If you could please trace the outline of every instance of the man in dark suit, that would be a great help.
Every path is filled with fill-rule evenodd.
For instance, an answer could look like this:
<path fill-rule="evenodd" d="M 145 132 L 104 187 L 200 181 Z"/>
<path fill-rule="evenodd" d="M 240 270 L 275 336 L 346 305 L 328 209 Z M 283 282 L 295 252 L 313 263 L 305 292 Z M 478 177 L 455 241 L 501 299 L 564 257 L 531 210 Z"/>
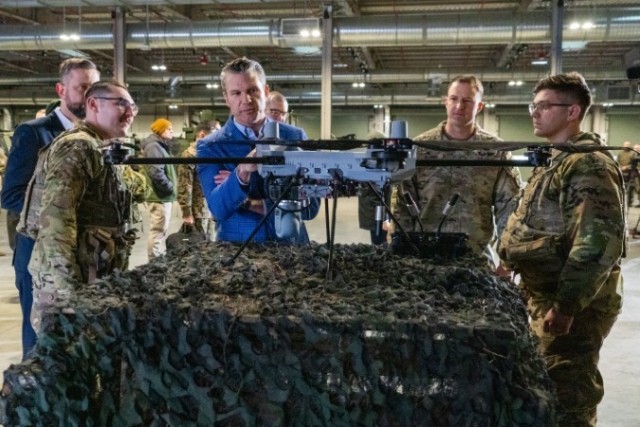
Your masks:
<path fill-rule="evenodd" d="M 269 91 L 264 70 L 258 62 L 244 58 L 239 58 L 225 65 L 221 73 L 221 84 L 225 101 L 230 110 L 231 115 L 223 128 L 199 141 L 197 145 L 197 157 L 241 157 L 255 155 L 251 141 L 262 139 L 265 122 L 274 121 L 265 114 L 266 101 Z M 247 239 L 265 216 L 273 202 L 265 191 L 263 178 L 257 173 L 257 164 L 214 164 L 199 164 L 196 169 L 208 206 L 217 222 L 217 240 L 223 241 L 242 242 Z M 279 227 L 272 212 L 252 238 L 253 242 L 275 241 L 298 244 L 308 243 L 309 239 L 302 220 L 312 219 L 317 215 L 319 208 L 319 199 L 311 199 L 308 207 L 295 207 L 296 217 L 287 219 L 286 224 L 293 224 L 293 227 Z M 303 129 L 285 124 L 279 124 L 279 136 L 285 140 L 305 140 L 307 136 Z M 286 211 L 283 206 L 280 218 L 295 211 L 291 208 Z M 238 144 L 233 142 L 247 140 L 248 144 Z M 275 213 L 280 209 L 280 204 Z"/>
<path fill-rule="evenodd" d="M 87 59 L 69 58 L 60 64 L 60 80 L 55 87 L 61 105 L 43 117 L 22 123 L 15 129 L 8 158 L 4 184 L 1 195 L 1 205 L 7 212 L 7 225 L 14 230 L 25 200 L 25 193 L 36 166 L 39 150 L 48 145 L 62 132 L 72 128 L 75 122 L 85 117 L 84 93 L 91 84 L 99 80 L 100 76 L 95 64 Z M 22 333 L 23 359 L 27 358 L 36 341 L 36 335 L 30 323 L 30 315 L 32 303 L 32 278 L 27 269 L 35 241 L 23 234 L 16 234 L 13 263 L 23 318 Z"/>

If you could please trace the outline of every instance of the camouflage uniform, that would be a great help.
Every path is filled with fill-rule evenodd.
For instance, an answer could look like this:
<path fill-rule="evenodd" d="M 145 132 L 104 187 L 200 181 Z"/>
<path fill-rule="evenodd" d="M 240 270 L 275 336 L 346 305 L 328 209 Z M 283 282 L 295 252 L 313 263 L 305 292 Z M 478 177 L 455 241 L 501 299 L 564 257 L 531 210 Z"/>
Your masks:
<path fill-rule="evenodd" d="M 500 256 L 521 275 L 521 285 L 528 298 L 532 329 L 540 339 L 539 349 L 545 358 L 550 374 L 556 385 L 561 409 L 561 426 L 581 426 L 596 425 L 596 408 L 604 393 L 602 379 L 597 368 L 600 349 L 620 310 L 622 299 L 621 291 L 620 260 L 624 250 L 625 238 L 624 190 L 622 172 L 607 152 L 587 153 L 554 153 L 553 166 L 536 168 L 527 185 L 519 207 L 510 218 L 501 239 Z M 543 331 L 544 317 L 553 306 L 560 313 L 575 317 L 568 335 L 557 336 Z M 580 133 L 570 140 L 576 145 L 603 144 L 597 134 Z"/>
<path fill-rule="evenodd" d="M 468 233 L 471 249 L 479 256 L 485 256 L 493 261 L 493 250 L 489 247 L 503 229 L 509 216 L 515 209 L 521 181 L 519 169 L 513 167 L 491 166 L 454 167 L 450 166 L 418 167 L 414 176 L 400 185 L 392 203 L 394 214 L 405 231 L 420 231 L 418 223 L 411 217 L 403 200 L 399 199 L 406 191 L 410 193 L 420 209 L 420 216 L 425 232 L 435 232 L 441 219 L 443 208 L 454 193 L 459 192 L 460 198 L 442 227 L 442 232 Z M 417 155 L 419 159 L 492 160 L 502 160 L 512 158 L 510 152 L 476 151 L 460 151 L 446 152 L 423 149 L 419 147 Z M 446 121 L 436 127 L 416 137 L 415 141 L 449 140 L 444 131 Z M 501 141 L 497 137 L 476 126 L 476 131 L 470 141 Z"/>
<path fill-rule="evenodd" d="M 129 247 L 133 242 L 125 233 L 125 228 L 130 216 L 131 194 L 124 180 L 122 167 L 108 166 L 103 163 L 100 148 L 103 142 L 97 131 L 87 123 L 81 122 L 73 129 L 62 134 L 46 149 L 41 151 L 34 175 L 30 182 L 18 230 L 37 239 L 29 266 L 34 282 L 34 303 L 31 317 L 34 329 L 38 331 L 43 310 L 51 306 L 58 300 L 65 301 L 75 287 L 111 273 L 115 269 L 123 269 L 127 262 Z"/>
<path fill-rule="evenodd" d="M 631 163 L 637 162 L 637 155 L 634 151 L 624 150 L 619 153 L 617 159 L 618 163 L 621 168 L 626 188 L 626 203 L 628 207 L 633 206 L 634 196 L 640 186 L 640 180 L 638 176 L 638 172 L 637 165 Z"/>
<path fill-rule="evenodd" d="M 184 164 L 179 166 L 178 171 L 178 201 L 181 208 L 183 217 L 191 216 L 194 217 L 196 230 L 205 233 L 208 240 L 212 241 L 216 238 L 212 216 L 206 204 L 204 196 L 196 172 L 195 164 Z M 186 158 L 192 158 L 196 156 L 196 144 L 194 141 L 187 149 L 182 152 L 181 157 Z"/>

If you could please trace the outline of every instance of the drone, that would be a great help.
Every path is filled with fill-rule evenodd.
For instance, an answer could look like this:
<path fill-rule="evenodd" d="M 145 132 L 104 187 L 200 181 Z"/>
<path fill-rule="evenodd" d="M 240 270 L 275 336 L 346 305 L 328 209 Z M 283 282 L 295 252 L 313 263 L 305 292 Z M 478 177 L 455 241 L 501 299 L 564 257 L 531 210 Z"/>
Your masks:
<path fill-rule="evenodd" d="M 392 122 L 390 138 L 366 140 L 314 140 L 292 141 L 279 139 L 278 122 L 265 122 L 264 138 L 259 141 L 228 141 L 224 143 L 249 144 L 255 147 L 256 157 L 222 158 L 143 158 L 133 156 L 135 145 L 125 139 L 109 140 L 102 150 L 105 164 L 203 164 L 254 163 L 258 165 L 258 172 L 264 179 L 267 194 L 272 203 L 267 213 L 231 259 L 230 264 L 238 257 L 267 219 L 274 213 L 278 238 L 300 228 L 302 210 L 306 209 L 312 198 L 324 199 L 329 253 L 328 277 L 331 273 L 336 224 L 337 201 L 338 197 L 353 196 L 365 185 L 377 195 L 380 204 L 376 208 L 376 222 L 381 228 L 384 212 L 398 227 L 395 250 L 398 254 L 412 254 L 427 258 L 436 253 L 445 253 L 455 258 L 466 253 L 466 233 L 440 233 L 440 227 L 455 204 L 458 194 L 454 194 L 445 207 L 437 233 L 412 232 L 404 231 L 385 201 L 384 190 L 390 186 L 411 178 L 418 167 L 439 166 L 503 166 L 546 167 L 551 165 L 553 149 L 570 152 L 585 152 L 628 149 L 624 147 L 539 143 L 497 142 L 415 141 L 408 139 L 406 122 Z M 524 158 L 505 160 L 484 160 L 417 159 L 417 147 L 439 151 L 512 151 L 525 149 Z M 420 210 L 407 195 L 402 195 L 412 216 Z M 333 214 L 329 215 L 329 199 L 333 199 Z"/>

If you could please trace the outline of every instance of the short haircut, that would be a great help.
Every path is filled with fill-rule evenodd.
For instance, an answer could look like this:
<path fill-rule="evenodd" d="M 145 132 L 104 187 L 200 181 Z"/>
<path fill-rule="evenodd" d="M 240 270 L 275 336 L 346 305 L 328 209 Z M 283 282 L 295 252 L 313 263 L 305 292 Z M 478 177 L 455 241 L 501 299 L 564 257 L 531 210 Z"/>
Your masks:
<path fill-rule="evenodd" d="M 94 83 L 89 87 L 85 93 L 85 102 L 91 97 L 106 95 L 113 93 L 113 88 L 120 88 L 124 89 L 128 92 L 128 88 L 122 84 L 116 81 L 111 80 L 109 81 L 99 81 Z"/>
<path fill-rule="evenodd" d="M 197 126 L 195 130 L 195 134 L 197 134 L 201 132 L 209 133 L 214 129 L 213 124 L 212 122 L 206 121 L 208 122 L 201 123 Z"/>
<path fill-rule="evenodd" d="M 467 83 L 476 90 L 476 95 L 479 95 L 480 99 L 482 98 L 484 91 L 483 85 L 479 78 L 472 74 L 462 74 L 454 77 L 451 81 L 448 88 L 451 88 L 452 85 L 457 82 L 463 83 Z"/>
<path fill-rule="evenodd" d="M 68 58 L 61 63 L 59 69 L 59 78 L 62 83 L 64 79 L 72 70 L 78 69 L 82 69 L 89 70 L 93 69 L 97 70 L 97 66 L 91 61 L 87 59 L 83 58 Z"/>
<path fill-rule="evenodd" d="M 220 77 L 222 91 L 224 93 L 226 89 L 225 81 L 227 74 L 236 74 L 255 73 L 263 85 L 266 85 L 266 76 L 263 67 L 257 61 L 251 60 L 245 57 L 240 57 L 226 64 L 223 68 Z"/>
<path fill-rule="evenodd" d="M 276 91 L 270 91 L 268 97 L 268 101 L 272 101 L 272 100 L 276 101 L 280 101 L 284 103 L 288 101 L 287 100 L 285 96 L 280 92 Z"/>
<path fill-rule="evenodd" d="M 533 93 L 534 95 L 543 90 L 552 90 L 558 93 L 564 98 L 563 102 L 569 102 L 578 104 L 581 108 L 581 114 L 580 118 L 583 119 L 592 103 L 592 97 L 591 92 L 583 76 L 576 72 L 570 72 L 547 77 L 539 81 L 534 88 Z"/>

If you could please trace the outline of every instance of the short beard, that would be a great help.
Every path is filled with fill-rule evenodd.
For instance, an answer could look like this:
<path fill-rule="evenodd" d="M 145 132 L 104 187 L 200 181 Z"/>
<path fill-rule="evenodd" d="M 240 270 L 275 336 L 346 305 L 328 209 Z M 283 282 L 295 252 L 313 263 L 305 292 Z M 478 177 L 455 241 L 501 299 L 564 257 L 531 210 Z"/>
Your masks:
<path fill-rule="evenodd" d="M 84 104 L 82 104 L 74 107 L 70 106 L 67 106 L 68 109 L 73 115 L 79 119 L 84 119 L 86 115 L 86 110 Z"/>

